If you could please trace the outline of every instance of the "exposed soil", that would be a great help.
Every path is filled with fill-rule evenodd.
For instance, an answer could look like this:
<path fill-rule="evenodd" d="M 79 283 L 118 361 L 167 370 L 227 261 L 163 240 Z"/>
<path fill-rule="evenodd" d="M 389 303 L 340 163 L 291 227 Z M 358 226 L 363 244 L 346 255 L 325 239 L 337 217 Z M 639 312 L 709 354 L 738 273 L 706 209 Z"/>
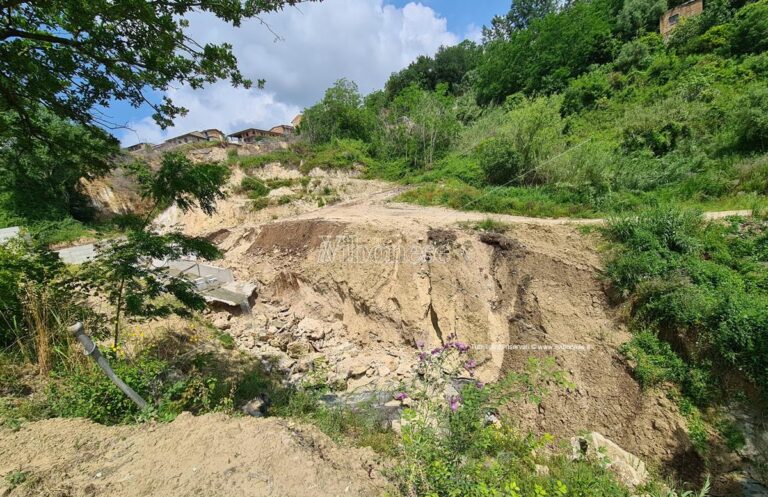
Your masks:
<path fill-rule="evenodd" d="M 247 252 L 251 254 L 261 254 L 271 251 L 277 251 L 283 254 L 291 254 L 295 255 L 304 254 L 319 247 L 324 239 L 331 239 L 341 234 L 344 230 L 346 224 L 319 220 L 307 221 L 290 221 L 268 224 L 263 227 Z"/>
<path fill-rule="evenodd" d="M 607 300 L 600 275 L 601 257 L 596 248 L 598 237 L 581 233 L 576 225 L 594 223 L 494 215 L 493 220 L 511 224 L 505 235 L 477 231 L 466 224 L 489 218 L 486 214 L 400 204 L 389 201 L 401 190 L 385 184 L 369 183 L 343 202 L 329 207 L 279 215 L 265 224 L 261 216 L 239 211 L 234 222 L 228 217 L 235 199 L 226 201 L 222 213 L 208 220 L 195 214 L 178 219 L 189 234 L 211 234 L 225 224 L 229 235 L 219 245 L 226 254 L 223 262 L 241 279 L 260 282 L 261 303 L 255 307 L 256 320 L 234 320 L 227 326 L 240 345 L 255 354 L 278 355 L 295 379 L 307 368 L 300 357 L 290 357 L 290 343 L 306 344 L 307 353 L 327 358 L 332 381 L 346 383 L 347 391 L 382 390 L 407 380 L 417 359 L 416 340 L 435 346 L 452 334 L 471 345 L 480 364 L 479 377 L 492 382 L 509 371 L 522 368 L 530 357 L 552 356 L 569 376 L 574 388 L 553 390 L 540 407 L 523 403 L 509 407 L 524 426 L 566 438 L 588 430 L 601 432 L 631 452 L 680 476 L 695 474 L 703 467 L 686 435 L 686 424 L 673 403 L 659 393 L 643 393 L 617 349 L 631 337 Z M 309 317 L 320 331 L 313 337 L 298 324 Z"/>
<path fill-rule="evenodd" d="M 313 170 L 312 191 L 334 190 L 337 203 L 320 208 L 305 187 L 292 186 L 300 199 L 254 212 L 248 199 L 235 194 L 221 203 L 215 216 L 169 209 L 157 218 L 157 226 L 209 238 L 225 253 L 219 265 L 232 269 L 238 279 L 260 285 L 252 316 L 215 313 L 210 316 L 216 326 L 232 335 L 241 349 L 258 357 L 271 358 L 291 381 L 300 381 L 320 363 L 327 365 L 327 382 L 351 393 L 390 390 L 413 377 L 419 339 L 431 347 L 445 342 L 450 334 L 469 344 L 480 365 L 478 378 L 489 382 L 524 366 L 530 357 L 552 357 L 573 383 L 569 388 L 554 387 L 540 405 L 518 402 L 507 407 L 523 427 L 564 437 L 594 430 L 603 434 L 666 474 L 691 482 L 702 475 L 703 464 L 689 440 L 685 420 L 664 393 L 641 391 L 619 349 L 630 337 L 605 293 L 597 237 L 578 228 L 601 220 L 541 219 L 457 211 L 391 202 L 402 188 L 337 172 L 330 176 Z M 187 417 L 151 432 L 142 427 L 104 429 L 82 421 L 48 421 L 32 425 L 15 434 L 4 432 L 0 447 L 0 472 L 27 465 L 55 490 L 55 475 L 77 495 L 96 490 L 114 495 L 248 494 L 253 495 L 362 495 L 382 488 L 376 472 L 369 478 L 367 456 L 333 447 L 328 441 L 305 444 L 285 422 L 205 416 L 198 421 Z M 491 218 L 510 227 L 502 234 L 477 231 L 470 224 Z M 271 165 L 261 170 L 262 177 L 293 178 L 298 172 Z M 727 454 L 717 459 L 718 470 L 726 473 L 738 465 L 738 457 Z M 230 189 L 235 192 L 243 173 L 235 170 Z M 19 448 L 19 458 L 7 462 L 10 448 Z M 87 442 L 90 430 L 106 445 Z M 81 438 L 89 450 L 75 450 Z"/>
<path fill-rule="evenodd" d="M 27 482 L 11 491 L 5 479 L 0 479 L 0 495 L 33 496 L 187 497 L 192 495 L 209 496 L 343 496 L 380 496 L 386 487 L 375 456 L 371 450 L 340 448 L 316 429 L 275 419 L 235 418 L 222 415 L 193 416 L 183 413 L 173 423 L 117 427 L 106 427 L 79 419 L 53 419 L 25 425 L 17 433 L 0 428 L 0 476 L 21 470 L 27 474 Z"/>

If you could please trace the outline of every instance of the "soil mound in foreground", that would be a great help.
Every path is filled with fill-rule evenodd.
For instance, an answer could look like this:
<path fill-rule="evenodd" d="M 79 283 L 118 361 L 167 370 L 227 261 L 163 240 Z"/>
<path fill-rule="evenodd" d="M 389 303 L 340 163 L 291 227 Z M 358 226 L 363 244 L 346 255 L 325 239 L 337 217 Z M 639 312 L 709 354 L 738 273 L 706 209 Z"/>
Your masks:
<path fill-rule="evenodd" d="M 13 490 L 13 496 L 89 496 L 108 495 L 114 497 L 215 495 L 238 496 L 302 496 L 380 495 L 385 489 L 385 483 L 377 471 L 374 452 L 361 449 L 340 448 L 316 429 L 276 419 L 234 418 L 220 414 L 195 417 L 185 413 L 171 423 L 130 426 L 106 427 L 81 419 L 53 419 L 27 424 L 16 432 L 0 428 L 0 475 L 23 470 L 27 475 L 26 482 Z M 7 495 L 7 482 L 0 479 L 0 495 Z"/>

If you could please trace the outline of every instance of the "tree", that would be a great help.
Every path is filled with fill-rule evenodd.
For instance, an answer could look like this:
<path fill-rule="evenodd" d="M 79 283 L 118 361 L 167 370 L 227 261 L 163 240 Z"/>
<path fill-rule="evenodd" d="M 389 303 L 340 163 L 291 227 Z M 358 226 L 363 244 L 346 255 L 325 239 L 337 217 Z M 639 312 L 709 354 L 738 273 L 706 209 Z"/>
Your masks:
<path fill-rule="evenodd" d="M 119 124 L 107 121 L 100 109 L 115 101 L 124 101 L 135 107 L 147 104 L 154 110 L 153 117 L 162 128 L 171 125 L 174 118 L 187 112 L 166 97 L 159 103 L 146 97 L 151 92 L 163 92 L 172 86 L 186 85 L 196 88 L 226 78 L 234 85 L 248 87 L 252 84 L 238 69 L 230 44 L 198 44 L 188 33 L 187 13 L 205 13 L 237 26 L 246 20 L 309 0 L 164 0 L 156 1 L 134 0 L 55 0 L 40 2 L 0 1 L 0 157 L 0 190 L 10 191 L 15 198 L 14 203 L 28 211 L 40 203 L 19 197 L 20 192 L 52 200 L 57 210 L 73 212 L 76 186 L 81 177 L 91 177 L 108 172 L 118 149 L 117 141 L 107 135 L 102 128 L 113 128 Z"/>
<path fill-rule="evenodd" d="M 119 341 L 122 314 L 146 316 L 161 315 L 187 308 L 202 309 L 205 301 L 194 289 L 191 283 L 185 279 L 169 277 L 164 267 L 155 267 L 152 262 L 178 259 L 187 256 L 196 256 L 208 260 L 216 258 L 220 255 L 218 249 L 205 239 L 186 236 L 180 233 L 158 234 L 148 229 L 152 214 L 161 206 L 175 205 L 184 211 L 199 208 L 210 216 L 215 210 L 217 200 L 224 197 L 222 187 L 229 175 L 228 167 L 215 163 L 204 163 L 194 164 L 182 154 L 171 153 L 164 155 L 160 168 L 155 172 L 143 163 L 132 164 L 131 168 L 139 183 L 143 197 L 151 201 L 152 206 L 145 218 L 136 218 L 128 227 L 125 238 L 107 243 L 101 250 L 96 260 L 87 264 L 85 271 L 86 278 L 96 289 L 100 290 L 114 307 L 113 331 L 115 347 Z M 174 308 L 171 304 L 161 302 L 158 298 L 163 294 L 173 295 L 183 306 Z"/>
<path fill-rule="evenodd" d="M 387 114 L 384 130 L 384 146 L 385 154 L 395 158 L 403 158 L 413 165 L 420 167 L 431 165 L 446 153 L 458 134 L 460 126 L 454 107 L 454 98 L 448 94 L 447 85 L 442 83 L 434 92 L 425 90 L 416 85 L 411 86 L 402 92 L 393 102 Z"/>
<path fill-rule="evenodd" d="M 617 28 L 621 31 L 629 38 L 631 38 L 646 31 L 656 31 L 658 28 L 659 18 L 668 8 L 666 0 L 625 0 L 617 20 Z"/>
<path fill-rule="evenodd" d="M 578 0 L 566 9 L 532 21 L 527 29 L 518 30 L 512 33 L 509 38 L 492 41 L 487 45 L 477 69 L 476 89 L 480 103 L 501 102 L 509 95 L 519 92 L 530 94 L 540 92 L 551 93 L 563 89 L 571 79 L 587 71 L 591 65 L 610 61 L 613 47 L 611 32 L 613 6 L 610 0 Z"/>
<path fill-rule="evenodd" d="M 459 94 L 463 89 L 466 75 L 476 67 L 483 49 L 470 40 L 465 40 L 455 46 L 440 46 L 434 57 L 420 56 L 406 68 L 391 75 L 385 86 L 387 96 L 390 101 L 397 97 L 405 89 L 414 84 L 426 90 L 434 91 L 441 82 L 447 84 L 450 92 L 455 95 Z"/>
<path fill-rule="evenodd" d="M 363 104 L 363 100 L 355 83 L 346 79 L 340 79 L 330 88 L 326 90 L 324 97 L 319 103 L 305 110 L 302 122 L 302 133 L 315 143 L 328 143 L 335 139 L 357 139 L 365 141 L 369 140 L 373 123 L 373 116 Z"/>
<path fill-rule="evenodd" d="M 737 101 L 731 119 L 737 141 L 738 146 L 748 150 L 764 151 L 768 150 L 768 89 L 761 87 L 754 87 Z"/>
<path fill-rule="evenodd" d="M 88 216 L 80 199 L 79 190 L 81 178 L 92 179 L 111 170 L 112 161 L 119 151 L 117 140 L 100 129 L 91 129 L 71 123 L 40 107 L 30 111 L 28 116 L 35 128 L 42 131 L 47 140 L 41 140 L 24 132 L 20 116 L 14 112 L 0 112 L 0 192 L 5 192 L 11 201 L 4 206 L 16 215 L 29 220 L 54 219 L 72 213 L 81 218 Z"/>
<path fill-rule="evenodd" d="M 163 127 L 169 126 L 175 117 L 186 112 L 166 97 L 161 104 L 150 102 L 146 95 L 147 90 L 164 91 L 171 85 L 189 84 L 193 89 L 226 77 L 235 85 L 251 86 L 251 82 L 240 73 L 230 44 L 199 44 L 187 34 L 188 22 L 184 16 L 194 12 L 205 12 L 239 27 L 244 20 L 297 4 L 300 0 L 229 0 L 225 1 L 171 0 L 156 1 L 132 0 L 97 1 L 57 0 L 42 2 L 26 2 L 7 0 L 0 2 L 0 109 L 17 112 L 28 130 L 42 134 L 30 115 L 41 106 L 62 118 L 85 124 L 109 124 L 93 109 L 108 105 L 112 99 L 127 101 L 134 106 L 149 104 L 154 110 L 153 118 Z"/>
<path fill-rule="evenodd" d="M 502 40 L 509 39 L 512 34 L 518 31 L 528 28 L 532 21 L 545 17 L 548 14 L 556 12 L 559 8 L 559 4 L 558 0 L 515 0 L 511 5 L 510 10 L 503 16 L 497 15 L 492 18 L 490 27 L 483 25 L 483 36 L 485 41 Z"/>
<path fill-rule="evenodd" d="M 738 11 L 733 21 L 733 26 L 731 36 L 731 48 L 733 52 L 738 54 L 759 53 L 768 50 L 768 0 L 761 0 L 750 4 Z"/>

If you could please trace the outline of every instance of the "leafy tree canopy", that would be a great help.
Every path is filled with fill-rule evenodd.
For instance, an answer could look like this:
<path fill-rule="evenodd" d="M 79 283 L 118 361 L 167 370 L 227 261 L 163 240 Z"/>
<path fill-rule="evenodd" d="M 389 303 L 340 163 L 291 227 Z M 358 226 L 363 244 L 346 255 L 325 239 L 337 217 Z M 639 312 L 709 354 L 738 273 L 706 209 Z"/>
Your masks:
<path fill-rule="evenodd" d="M 486 41 L 509 39 L 512 34 L 518 31 L 525 29 L 536 19 L 542 18 L 548 14 L 558 11 L 560 6 L 558 0 L 515 0 L 511 5 L 510 10 L 504 15 L 497 15 L 492 18 L 490 26 L 483 26 L 483 36 Z"/>
<path fill-rule="evenodd" d="M 448 47 L 440 47 L 434 57 L 420 56 L 406 68 L 392 75 L 385 85 L 387 97 L 391 100 L 407 88 L 414 84 L 426 90 L 435 90 L 439 84 L 446 83 L 451 93 L 456 94 L 463 89 L 467 73 L 475 69 L 482 53 L 482 48 L 472 41 L 466 40 L 456 45 Z"/>
<path fill-rule="evenodd" d="M 372 114 L 363 104 L 363 99 L 356 84 L 352 81 L 345 79 L 340 79 L 330 88 L 326 90 L 324 97 L 320 102 L 305 111 L 301 127 L 302 133 L 315 143 L 328 143 L 335 139 L 352 139 L 369 140 L 372 126 Z"/>
<path fill-rule="evenodd" d="M 613 48 L 611 32 L 614 6 L 610 0 L 584 1 L 580 0 L 558 14 L 549 14 L 542 18 L 534 20 L 528 28 L 513 32 L 508 40 L 500 39 L 489 43 L 477 68 L 478 78 L 477 84 L 478 98 L 481 103 L 502 102 L 506 96 L 522 91 L 529 94 L 540 92 L 548 93 L 563 89 L 570 79 L 584 72 L 592 65 L 610 61 Z"/>
<path fill-rule="evenodd" d="M 115 139 L 99 128 L 75 125 L 40 107 L 30 109 L 27 117 L 36 129 L 44 131 L 45 139 L 40 139 L 25 133 L 20 116 L 14 112 L 0 112 L 0 192 L 7 192 L 12 203 L 5 208 L 27 219 L 44 219 L 78 210 L 78 184 L 81 178 L 91 178 L 104 174 L 112 168 L 111 162 L 118 152 L 118 145 Z"/>
<path fill-rule="evenodd" d="M 161 104 L 149 102 L 144 93 L 148 90 L 164 91 L 172 84 L 189 84 L 193 89 L 226 77 L 235 85 L 250 86 L 252 82 L 238 70 L 230 44 L 199 44 L 188 35 L 186 15 L 195 12 L 205 12 L 238 26 L 245 20 L 297 4 L 301 0 L 166 0 L 160 1 L 128 0 L 55 0 L 43 2 L 23 2 L 15 0 L 3 0 L 0 5 L 0 109 L 17 112 L 28 130 L 40 132 L 31 115 L 41 106 L 60 117 L 85 124 L 108 124 L 93 111 L 97 106 L 106 106 L 113 99 L 126 101 L 135 106 L 146 104 L 153 106 L 155 122 L 165 127 L 186 111 L 166 97 Z"/>

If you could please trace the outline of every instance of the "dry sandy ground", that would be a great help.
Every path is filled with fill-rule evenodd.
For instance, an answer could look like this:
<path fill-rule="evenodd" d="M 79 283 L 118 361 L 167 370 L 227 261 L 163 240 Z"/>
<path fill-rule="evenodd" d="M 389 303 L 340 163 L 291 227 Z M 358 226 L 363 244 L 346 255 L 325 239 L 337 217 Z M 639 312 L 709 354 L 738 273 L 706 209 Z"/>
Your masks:
<path fill-rule="evenodd" d="M 12 491 L 5 479 L 0 480 L 0 495 L 66 497 L 73 496 L 148 497 L 225 496 L 229 497 L 290 496 L 367 496 L 382 495 L 386 485 L 378 471 L 373 453 L 368 450 L 339 448 L 329 439 L 315 429 L 275 419 L 233 418 L 222 415 L 208 415 L 196 418 L 185 413 L 170 424 L 106 427 L 77 419 L 55 419 L 24 425 L 17 433 L 0 428 L 0 476 L 16 471 L 28 472 L 27 481 Z"/>

